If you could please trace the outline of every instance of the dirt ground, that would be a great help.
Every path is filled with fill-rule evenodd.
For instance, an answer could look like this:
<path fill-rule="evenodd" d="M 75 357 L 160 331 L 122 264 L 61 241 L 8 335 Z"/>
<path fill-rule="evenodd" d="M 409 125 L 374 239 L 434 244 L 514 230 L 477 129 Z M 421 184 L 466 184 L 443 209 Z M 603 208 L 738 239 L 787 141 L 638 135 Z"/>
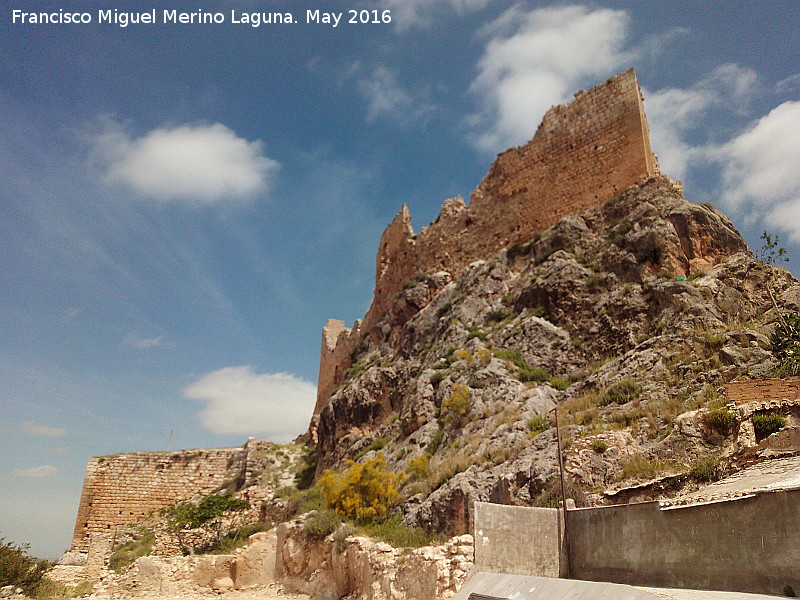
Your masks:
<path fill-rule="evenodd" d="M 250 590 L 239 590 L 227 592 L 223 594 L 217 594 L 210 592 L 207 594 L 189 594 L 171 597 L 165 596 L 135 596 L 132 600 L 310 600 L 310 596 L 303 594 L 297 594 L 286 591 L 279 584 L 275 583 L 268 586 Z M 92 596 L 88 600 L 107 600 L 109 596 L 98 595 Z M 114 600 L 123 600 L 121 596 L 114 595 Z"/>

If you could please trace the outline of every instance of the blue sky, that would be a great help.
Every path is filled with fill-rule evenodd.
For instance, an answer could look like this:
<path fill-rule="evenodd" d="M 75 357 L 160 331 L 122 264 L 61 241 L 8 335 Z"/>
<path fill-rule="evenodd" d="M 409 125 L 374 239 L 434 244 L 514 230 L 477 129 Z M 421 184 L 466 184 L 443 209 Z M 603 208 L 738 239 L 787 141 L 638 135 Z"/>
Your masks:
<path fill-rule="evenodd" d="M 285 442 L 304 430 L 313 407 L 321 329 L 327 318 L 360 319 L 371 301 L 378 236 L 404 202 L 410 206 L 416 230 L 435 218 L 444 199 L 474 190 L 498 151 L 530 139 L 546 108 L 633 65 L 640 78 L 654 146 L 666 174 L 684 181 L 687 198 L 721 207 L 757 249 L 763 229 L 779 234 L 797 275 L 800 258 L 800 4 L 793 1 L 544 3 L 497 0 L 238 0 L 184 4 L 159 2 L 55 3 L 24 0 L 0 10 L 0 464 L 0 535 L 31 544 L 34 554 L 54 558 L 69 546 L 86 460 L 93 455 L 166 448 L 172 431 L 172 448 L 239 446 L 250 435 Z M 345 13 L 350 9 L 390 11 L 390 24 L 306 24 L 306 9 Z M 14 9 L 26 12 L 77 10 L 93 16 L 89 24 L 14 24 Z M 156 10 L 158 23 L 124 26 L 98 22 L 98 10 Z M 232 13 L 291 11 L 298 23 L 255 27 L 230 22 Z M 161 24 L 162 10 L 194 11 L 222 12 L 225 24 Z"/>

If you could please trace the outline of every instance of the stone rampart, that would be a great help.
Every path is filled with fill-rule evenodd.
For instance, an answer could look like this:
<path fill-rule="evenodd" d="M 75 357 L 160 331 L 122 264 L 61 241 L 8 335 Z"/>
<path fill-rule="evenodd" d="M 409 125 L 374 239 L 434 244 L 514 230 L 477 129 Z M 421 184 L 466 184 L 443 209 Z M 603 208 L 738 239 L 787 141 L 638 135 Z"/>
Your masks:
<path fill-rule="evenodd" d="M 184 450 L 173 452 L 138 452 L 130 454 L 118 454 L 91 458 L 87 464 L 84 483 L 72 543 L 71 550 L 88 554 L 90 558 L 101 562 L 107 559 L 118 526 L 136 523 L 154 512 L 180 501 L 189 499 L 197 494 L 207 495 L 225 486 L 244 482 L 250 478 L 253 462 L 249 456 L 264 443 L 252 439 L 243 447 L 233 448 Z"/>
<path fill-rule="evenodd" d="M 533 139 L 525 145 L 508 150 L 499 155 L 467 206 L 460 197 L 445 201 L 438 218 L 415 236 L 408 207 L 404 206 L 381 236 L 376 262 L 376 283 L 373 301 L 357 333 L 329 321 L 324 330 L 316 411 L 317 415 L 350 365 L 350 355 L 388 310 L 405 282 L 419 275 L 439 272 L 458 273 L 475 260 L 483 259 L 515 242 L 526 242 L 567 215 L 604 202 L 631 186 L 658 172 L 657 162 L 651 151 L 642 98 L 634 70 L 630 69 L 587 91 L 579 91 L 572 102 L 551 108 L 546 114 Z M 333 338 L 344 344 L 343 349 L 327 344 Z"/>

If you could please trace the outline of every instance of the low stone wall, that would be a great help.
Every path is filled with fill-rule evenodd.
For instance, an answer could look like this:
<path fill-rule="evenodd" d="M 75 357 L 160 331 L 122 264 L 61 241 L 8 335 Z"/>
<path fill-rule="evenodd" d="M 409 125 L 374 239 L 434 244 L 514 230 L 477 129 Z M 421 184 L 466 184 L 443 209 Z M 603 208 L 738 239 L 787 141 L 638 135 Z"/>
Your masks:
<path fill-rule="evenodd" d="M 442 546 L 421 548 L 413 550 L 393 548 L 388 544 L 357 536 L 345 537 L 334 534 L 323 538 L 310 537 L 303 531 L 304 519 L 278 525 L 276 574 L 281 583 L 290 590 L 311 595 L 314 600 L 331 600 L 349 595 L 365 600 L 447 600 L 453 597 L 463 584 L 472 570 L 474 558 L 473 538 L 469 535 L 454 537 Z"/>
<path fill-rule="evenodd" d="M 205 555 L 165 558 L 150 556 L 139 558 L 125 574 L 111 577 L 102 584 L 96 594 L 101 596 L 126 598 L 140 596 L 178 596 L 192 594 L 258 588 L 272 584 L 275 580 L 275 555 L 276 531 L 272 531 L 252 535 L 247 546 L 229 555 Z"/>

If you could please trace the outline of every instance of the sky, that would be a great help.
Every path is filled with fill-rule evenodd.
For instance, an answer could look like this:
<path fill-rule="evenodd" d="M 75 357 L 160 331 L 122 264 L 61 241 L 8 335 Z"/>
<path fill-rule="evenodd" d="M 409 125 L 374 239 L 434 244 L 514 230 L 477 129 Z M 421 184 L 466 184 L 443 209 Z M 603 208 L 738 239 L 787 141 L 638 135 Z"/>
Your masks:
<path fill-rule="evenodd" d="M 305 430 L 313 410 L 322 325 L 331 317 L 353 323 L 370 306 L 379 234 L 406 202 L 417 230 L 435 218 L 445 198 L 470 196 L 498 152 L 531 139 L 545 110 L 629 67 L 637 68 L 654 149 L 667 176 L 683 181 L 688 200 L 712 203 L 728 214 L 755 250 L 765 229 L 779 237 L 791 260 L 785 267 L 800 275 L 800 4 L 793 0 L 558 3 L 490 0 L 275 0 L 50 2 L 15 0 L 0 9 L 0 537 L 28 544 L 37 557 L 56 558 L 69 547 L 88 457 L 115 453 L 240 445 L 250 436 L 285 443 Z M 87 23 L 32 23 L 29 14 L 45 11 L 57 20 L 76 10 Z M 254 25 L 253 14 L 277 12 L 295 22 Z M 221 18 L 219 23 L 164 22 L 164 10 L 194 19 Z M 127 13 L 155 13 L 155 22 L 125 23 Z"/>

